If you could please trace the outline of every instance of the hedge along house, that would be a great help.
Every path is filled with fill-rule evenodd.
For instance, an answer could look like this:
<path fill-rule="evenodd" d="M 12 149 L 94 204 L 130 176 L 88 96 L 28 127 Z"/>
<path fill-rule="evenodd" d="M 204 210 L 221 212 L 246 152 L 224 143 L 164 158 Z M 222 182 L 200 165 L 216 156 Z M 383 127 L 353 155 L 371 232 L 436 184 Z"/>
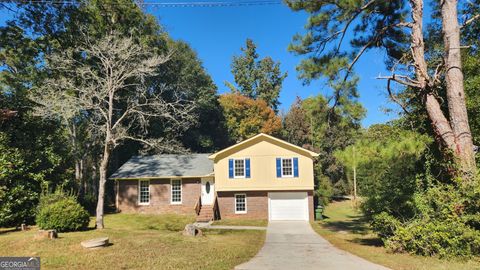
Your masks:
<path fill-rule="evenodd" d="M 313 161 L 318 154 L 265 134 L 260 134 L 213 154 L 162 155 L 133 157 L 109 178 L 116 180 L 116 205 L 119 212 L 173 213 L 188 214 L 196 214 L 198 222 L 222 218 L 235 218 L 281 220 L 313 220 L 313 192 L 314 188 Z"/>

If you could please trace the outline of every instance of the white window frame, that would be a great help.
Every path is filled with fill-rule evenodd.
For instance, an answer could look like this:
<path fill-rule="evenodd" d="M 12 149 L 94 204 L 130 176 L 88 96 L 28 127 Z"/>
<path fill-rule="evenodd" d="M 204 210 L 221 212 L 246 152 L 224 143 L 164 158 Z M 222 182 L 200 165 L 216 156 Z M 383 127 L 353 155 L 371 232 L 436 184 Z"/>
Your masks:
<path fill-rule="evenodd" d="M 233 177 L 236 179 L 242 179 L 246 178 L 246 158 L 234 158 L 233 161 Z M 238 160 L 242 160 L 243 162 L 243 176 L 236 176 L 236 161 Z"/>
<path fill-rule="evenodd" d="M 234 194 L 234 206 L 235 214 L 246 214 L 247 212 L 247 198 L 246 193 L 238 193 Z M 243 211 L 237 211 L 237 196 L 241 196 L 243 195 L 245 199 L 244 205 L 245 203 L 245 210 Z"/>
<path fill-rule="evenodd" d="M 139 178 L 138 183 L 138 205 L 149 205 L 151 200 L 150 195 L 151 195 L 150 184 L 150 180 L 140 180 Z M 141 202 L 141 193 L 142 195 L 141 187 L 141 183 L 143 182 L 147 182 L 148 184 L 148 202 Z"/>
<path fill-rule="evenodd" d="M 170 184 L 171 189 L 170 192 L 170 203 L 175 205 L 176 204 L 182 204 L 183 198 L 183 189 L 182 187 L 183 183 L 182 179 L 175 178 L 177 179 L 171 179 Z M 180 201 L 178 202 L 174 202 L 173 199 L 173 182 L 175 181 L 179 181 L 180 183 Z"/>
<path fill-rule="evenodd" d="M 281 158 L 281 174 L 282 178 L 293 178 L 294 176 L 294 162 L 293 158 Z M 285 175 L 284 172 L 283 167 L 284 169 L 283 164 L 283 160 L 291 160 L 291 175 Z"/>

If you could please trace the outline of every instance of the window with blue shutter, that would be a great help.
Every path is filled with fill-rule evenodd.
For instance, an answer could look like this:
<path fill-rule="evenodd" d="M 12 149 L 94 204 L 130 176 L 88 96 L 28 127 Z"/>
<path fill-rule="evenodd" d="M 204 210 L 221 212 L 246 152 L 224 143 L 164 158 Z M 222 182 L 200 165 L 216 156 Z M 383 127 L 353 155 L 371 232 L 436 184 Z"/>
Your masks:
<path fill-rule="evenodd" d="M 233 163 L 233 159 L 229 159 L 228 163 L 229 165 L 229 178 L 234 178 L 234 172 Z"/>
<path fill-rule="evenodd" d="M 245 176 L 246 178 L 250 178 L 250 160 L 251 159 L 247 158 L 245 160 Z"/>
<path fill-rule="evenodd" d="M 250 159 L 242 158 L 235 158 L 233 159 L 229 159 L 229 178 L 236 178 L 234 179 L 243 178 L 250 178 L 251 171 L 250 168 Z"/>
<path fill-rule="evenodd" d="M 276 158 L 276 166 L 277 178 L 281 178 L 282 176 L 281 160 L 281 158 Z"/>
<path fill-rule="evenodd" d="M 276 161 L 276 166 L 277 178 L 290 178 L 295 177 L 295 178 L 299 176 L 298 162 L 298 158 L 294 157 L 295 158 L 277 158 Z"/>
<path fill-rule="evenodd" d="M 294 157 L 296 158 L 293 158 L 293 165 L 294 177 L 299 177 L 298 159 L 299 158 Z"/>

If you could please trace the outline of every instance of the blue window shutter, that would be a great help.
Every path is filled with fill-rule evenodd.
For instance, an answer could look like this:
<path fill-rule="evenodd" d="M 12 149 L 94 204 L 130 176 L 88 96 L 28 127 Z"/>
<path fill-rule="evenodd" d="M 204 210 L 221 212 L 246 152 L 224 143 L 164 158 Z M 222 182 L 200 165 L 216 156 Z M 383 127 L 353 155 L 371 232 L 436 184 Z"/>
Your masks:
<path fill-rule="evenodd" d="M 281 169 L 281 158 L 276 158 L 276 166 L 277 178 L 281 178 L 282 174 Z"/>
<path fill-rule="evenodd" d="M 233 159 L 229 159 L 229 178 L 234 178 L 233 163 Z"/>
<path fill-rule="evenodd" d="M 299 158 L 294 157 L 296 158 L 293 158 L 293 165 L 294 173 L 294 177 L 299 177 L 298 159 Z"/>
<path fill-rule="evenodd" d="M 250 160 L 251 159 L 247 158 L 245 160 L 245 165 L 246 171 L 245 169 L 246 178 L 250 178 Z"/>

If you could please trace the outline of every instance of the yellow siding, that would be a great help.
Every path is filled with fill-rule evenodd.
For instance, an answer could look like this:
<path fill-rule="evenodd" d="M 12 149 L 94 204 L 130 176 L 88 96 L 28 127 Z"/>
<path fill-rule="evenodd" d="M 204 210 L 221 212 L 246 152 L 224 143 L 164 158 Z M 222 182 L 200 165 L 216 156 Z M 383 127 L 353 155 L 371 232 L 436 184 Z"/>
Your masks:
<path fill-rule="evenodd" d="M 263 139 L 259 139 L 244 145 L 239 149 L 235 149 L 222 154 L 215 157 L 214 164 L 216 191 L 259 190 L 313 190 L 314 186 L 313 175 L 313 161 L 311 157 L 306 155 L 306 153 L 289 146 L 273 140 Z M 298 157 L 299 177 L 285 178 L 277 178 L 276 173 L 276 158 L 281 158 Z M 232 158 L 250 158 L 251 178 L 229 178 L 228 160 Z"/>

